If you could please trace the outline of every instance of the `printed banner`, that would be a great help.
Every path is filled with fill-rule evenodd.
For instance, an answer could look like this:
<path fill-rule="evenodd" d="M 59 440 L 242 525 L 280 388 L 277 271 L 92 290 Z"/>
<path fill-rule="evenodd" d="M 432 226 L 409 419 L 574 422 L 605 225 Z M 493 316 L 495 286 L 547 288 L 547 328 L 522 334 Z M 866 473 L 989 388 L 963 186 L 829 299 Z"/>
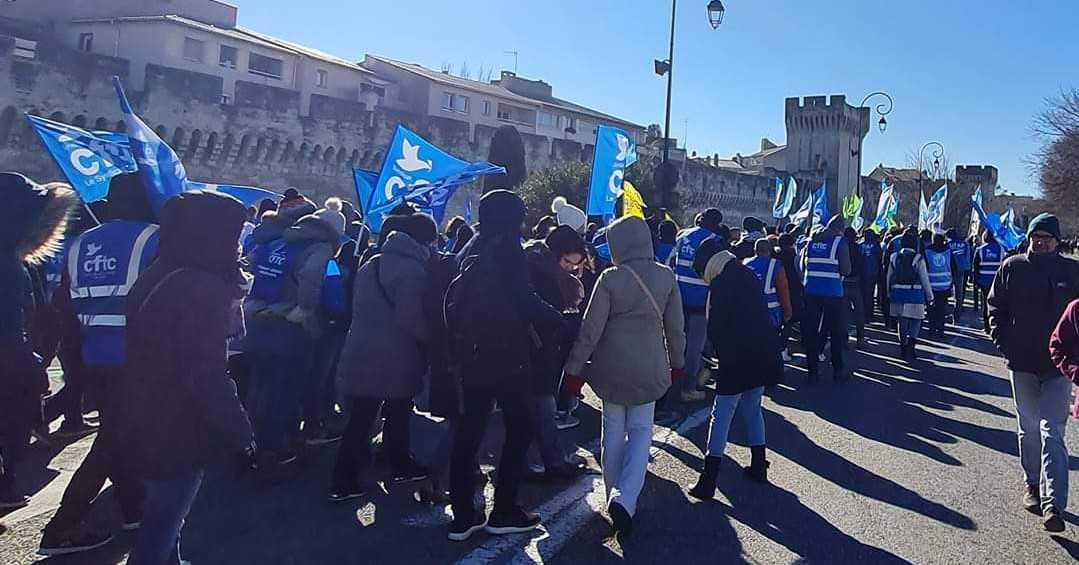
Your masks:
<path fill-rule="evenodd" d="M 597 128 L 597 138 L 595 148 L 587 208 L 587 215 L 610 217 L 614 217 L 616 200 L 622 194 L 625 169 L 637 160 L 636 145 L 631 135 L 623 130 L 601 124 Z"/>

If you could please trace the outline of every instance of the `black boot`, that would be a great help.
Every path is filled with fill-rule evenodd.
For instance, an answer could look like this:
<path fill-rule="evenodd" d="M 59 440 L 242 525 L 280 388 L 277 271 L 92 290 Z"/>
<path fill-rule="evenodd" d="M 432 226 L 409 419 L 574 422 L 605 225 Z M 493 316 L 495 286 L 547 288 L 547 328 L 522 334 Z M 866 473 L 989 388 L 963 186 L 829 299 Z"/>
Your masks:
<path fill-rule="evenodd" d="M 908 358 L 909 348 L 909 344 L 907 338 L 901 338 L 900 346 L 901 354 L 901 360 L 907 360 Z"/>
<path fill-rule="evenodd" d="M 751 446 L 751 462 L 750 466 L 746 467 L 745 471 L 748 477 L 753 480 L 762 483 L 767 483 L 767 473 L 770 463 L 765 459 L 766 451 L 766 446 Z"/>
<path fill-rule="evenodd" d="M 916 352 L 917 340 L 914 338 L 908 338 L 908 358 L 911 362 L 917 360 L 917 350 Z"/>
<path fill-rule="evenodd" d="M 701 500 L 712 500 L 715 496 L 721 460 L 721 457 L 706 456 L 705 465 L 703 473 L 701 474 L 697 483 L 689 492 L 690 495 Z"/>

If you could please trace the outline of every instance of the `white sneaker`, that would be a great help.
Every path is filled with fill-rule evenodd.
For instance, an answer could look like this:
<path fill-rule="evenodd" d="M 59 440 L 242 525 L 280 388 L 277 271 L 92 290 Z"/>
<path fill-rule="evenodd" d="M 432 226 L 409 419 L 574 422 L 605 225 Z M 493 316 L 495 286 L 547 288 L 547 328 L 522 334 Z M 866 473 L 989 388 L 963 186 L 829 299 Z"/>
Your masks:
<path fill-rule="evenodd" d="M 783 362 L 788 363 L 792 361 L 793 359 L 791 355 L 788 350 L 782 350 L 781 355 Z"/>
<path fill-rule="evenodd" d="M 819 354 L 818 358 L 820 362 L 825 362 L 827 361 L 827 357 L 825 353 L 823 353 L 823 352 Z"/>

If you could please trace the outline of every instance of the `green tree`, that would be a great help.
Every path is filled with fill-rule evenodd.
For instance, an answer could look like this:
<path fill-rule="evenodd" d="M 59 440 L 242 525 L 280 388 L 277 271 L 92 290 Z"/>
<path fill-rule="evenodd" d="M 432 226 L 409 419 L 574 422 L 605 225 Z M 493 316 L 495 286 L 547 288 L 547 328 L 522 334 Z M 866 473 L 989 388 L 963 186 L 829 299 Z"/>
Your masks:
<path fill-rule="evenodd" d="M 565 196 L 569 203 L 582 209 L 586 209 L 588 186 L 591 169 L 590 164 L 582 162 L 565 162 L 531 173 L 519 187 L 518 192 L 524 201 L 526 206 L 529 225 L 535 224 L 541 217 L 551 214 L 551 203 L 556 196 Z"/>

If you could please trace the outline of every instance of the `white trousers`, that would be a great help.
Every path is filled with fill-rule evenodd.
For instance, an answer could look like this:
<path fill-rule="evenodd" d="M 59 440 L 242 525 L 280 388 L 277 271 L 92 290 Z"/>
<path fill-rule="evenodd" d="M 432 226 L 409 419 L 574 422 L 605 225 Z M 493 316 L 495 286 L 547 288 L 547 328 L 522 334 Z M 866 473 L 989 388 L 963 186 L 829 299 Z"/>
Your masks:
<path fill-rule="evenodd" d="M 601 462 L 608 503 L 617 502 L 632 516 L 636 513 L 637 500 L 643 487 L 647 470 L 652 437 L 655 402 L 637 406 L 626 406 L 603 401 Z"/>

